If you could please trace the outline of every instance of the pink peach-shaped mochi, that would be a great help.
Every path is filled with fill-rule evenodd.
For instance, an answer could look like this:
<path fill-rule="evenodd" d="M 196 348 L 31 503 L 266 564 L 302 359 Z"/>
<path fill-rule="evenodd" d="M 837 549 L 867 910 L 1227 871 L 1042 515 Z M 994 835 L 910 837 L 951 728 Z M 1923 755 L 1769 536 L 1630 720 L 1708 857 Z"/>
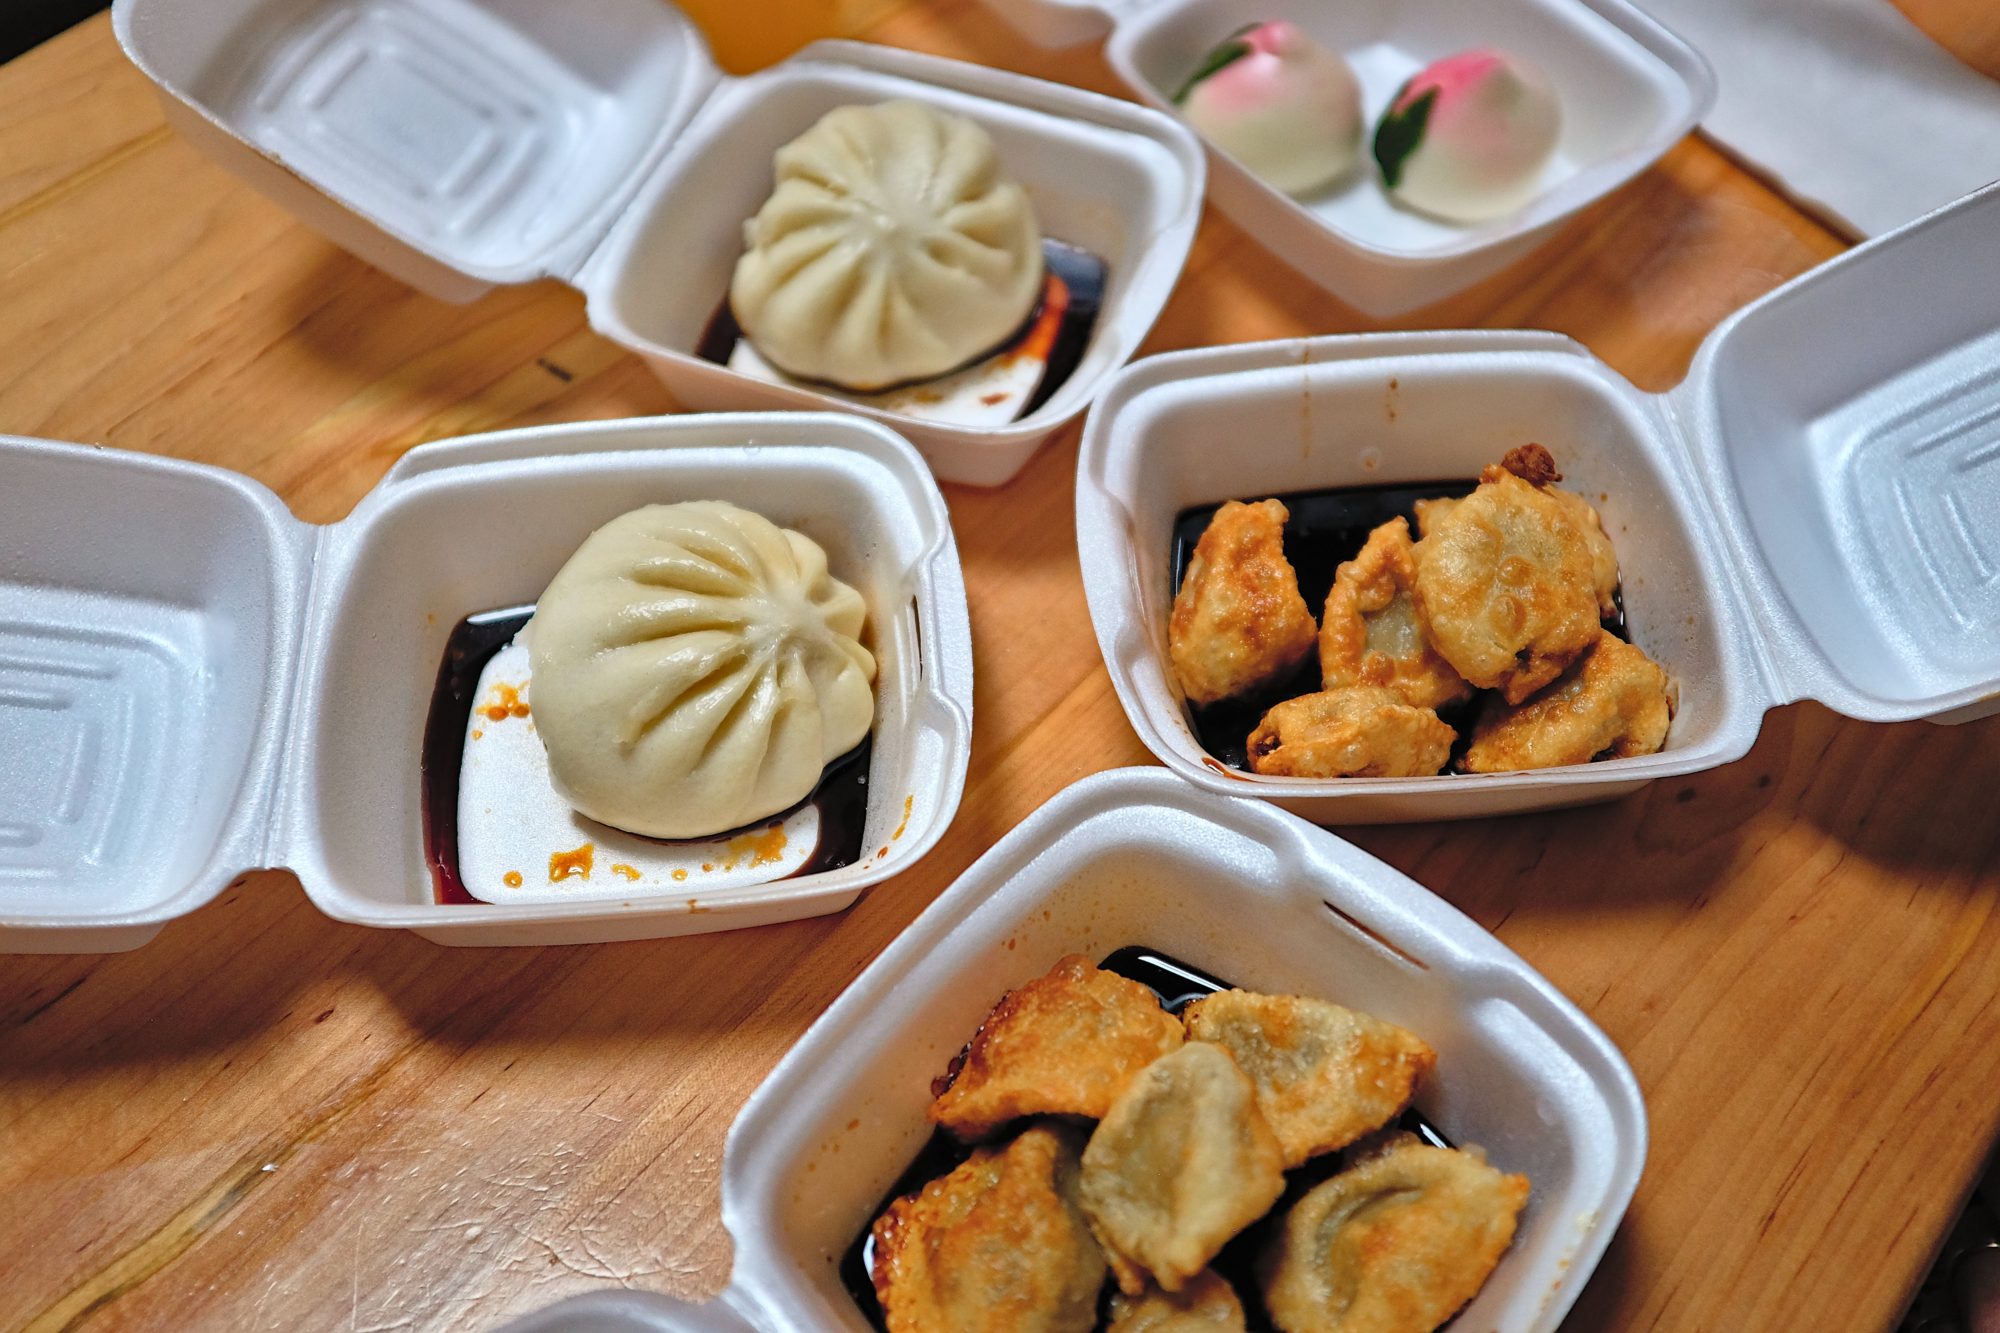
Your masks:
<path fill-rule="evenodd" d="M 1477 49 L 1444 58 L 1423 69 L 1400 88 L 1377 129 L 1373 147 L 1385 186 L 1400 203 L 1452 222 L 1479 222 L 1516 211 L 1533 197 L 1562 125 L 1560 103 L 1548 79 L 1533 65 L 1500 51 Z"/>
<path fill-rule="evenodd" d="M 1288 22 L 1272 21 L 1247 27 L 1216 47 L 1175 97 L 1190 124 L 1212 144 L 1275 187 L 1293 195 L 1307 195 L 1325 188 L 1350 169 L 1359 154 L 1362 126 L 1359 86 L 1347 62 Z"/>

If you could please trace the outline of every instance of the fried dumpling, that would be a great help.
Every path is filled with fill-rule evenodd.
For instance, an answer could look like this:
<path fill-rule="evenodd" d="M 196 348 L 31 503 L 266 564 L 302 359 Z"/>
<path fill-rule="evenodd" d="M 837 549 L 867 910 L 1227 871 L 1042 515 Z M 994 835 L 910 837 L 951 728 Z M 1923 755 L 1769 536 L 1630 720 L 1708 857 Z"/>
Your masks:
<path fill-rule="evenodd" d="M 1050 972 L 1006 994 L 983 1021 L 946 1086 L 938 1088 L 928 1115 L 962 1139 L 979 1139 L 1007 1121 L 1027 1115 L 1066 1114 L 1101 1119 L 1130 1081 L 1155 1059 L 1182 1046 L 1184 1031 L 1176 1018 L 1162 1009 L 1154 993 L 1142 984 L 1099 969 L 1080 955 L 1061 958 Z"/>
<path fill-rule="evenodd" d="M 1591 558 L 1593 588 L 1597 597 L 1600 618 L 1608 619 L 1618 611 L 1616 596 L 1621 581 L 1616 553 L 1608 536 L 1604 531 L 1600 514 L 1585 498 L 1571 491 L 1550 487 L 1547 492 L 1570 511 L 1589 550 Z"/>
<path fill-rule="evenodd" d="M 889 1333 L 1084 1333 L 1094 1327 L 1106 1263 L 1074 1199 L 1079 1169 L 1075 1139 L 1070 1131 L 1040 1124 L 1026 1130 L 1002 1149 L 980 1149 L 953 1171 L 892 1204 L 875 1223 L 872 1277 Z"/>
<path fill-rule="evenodd" d="M 1147 1067 L 1110 1108 L 1084 1149 L 1080 1200 L 1123 1291 L 1136 1296 L 1144 1291 L 1148 1276 L 1167 1292 L 1178 1292 L 1243 1228 L 1263 1214 L 1283 1192 L 1282 1150 L 1257 1105 L 1255 1086 L 1223 1047 L 1193 1041 Z"/>
<path fill-rule="evenodd" d="M 1405 1137 L 1311 1190 L 1292 1207 L 1264 1259 L 1266 1306 L 1275 1325 L 1286 1333 L 1419 1333 L 1436 1328 L 1476 1295 L 1510 1243 L 1530 1189 L 1526 1176 L 1505 1174 L 1471 1153 L 1436 1147 Z"/>
<path fill-rule="evenodd" d="M 1510 703 L 1518 703 L 1557 676 L 1592 644 L 1600 623 L 1594 552 L 1575 505 L 1551 492 L 1559 476 L 1547 451 L 1535 444 L 1511 451 L 1505 463 L 1484 469 L 1479 487 L 1432 522 L 1429 533 L 1414 547 L 1416 609 L 1433 646 L 1471 685 L 1500 690 Z"/>
<path fill-rule="evenodd" d="M 1119 1291 L 1113 1294 L 1105 1333 L 1245 1333 L 1246 1319 L 1242 1304 L 1228 1282 L 1212 1270 L 1203 1270 L 1174 1294 L 1150 1287 L 1143 1295 L 1131 1296 Z"/>
<path fill-rule="evenodd" d="M 1426 1042 L 1402 1028 L 1323 1000 L 1228 990 L 1197 1000 L 1182 1013 L 1191 1040 L 1224 1046 L 1256 1086 L 1259 1107 L 1279 1140 L 1288 1169 L 1317 1155 L 1342 1148 L 1388 1123 L 1407 1105 L 1419 1081 L 1435 1066 L 1436 1054 Z"/>
<path fill-rule="evenodd" d="M 1604 530 L 1601 517 L 1595 507 L 1581 495 L 1549 486 L 1546 491 L 1572 510 L 1591 551 L 1594 588 L 1598 596 L 1600 617 L 1609 618 L 1617 612 L 1616 594 L 1620 583 L 1620 572 L 1614 547 Z M 1417 500 L 1414 505 L 1420 537 L 1427 536 L 1459 502 L 1455 497 Z"/>
<path fill-rule="evenodd" d="M 1325 603 L 1318 643 L 1323 689 L 1368 685 L 1390 688 L 1412 707 L 1434 709 L 1470 697 L 1472 688 L 1430 644 L 1417 613 L 1411 591 L 1415 578 L 1413 547 L 1406 521 L 1398 517 L 1376 528 L 1355 558 L 1339 565 Z"/>
<path fill-rule="evenodd" d="M 1656 753 L 1663 746 L 1672 718 L 1671 682 L 1665 670 L 1638 648 L 1602 630 L 1588 654 L 1550 686 L 1516 707 L 1489 698 L 1474 729 L 1473 740 L 1459 762 L 1464 771 L 1482 773 L 1517 771 L 1587 763 L 1597 756 L 1626 757 Z"/>
<path fill-rule="evenodd" d="M 1174 602 L 1169 628 L 1170 656 L 1184 696 L 1199 706 L 1271 685 L 1295 670 L 1313 650 L 1318 631 L 1282 547 L 1283 527 L 1289 513 L 1280 501 L 1269 499 L 1251 505 L 1231 500 L 1220 507 L 1197 543 Z"/>
<path fill-rule="evenodd" d="M 1261 774 L 1303 777 L 1381 776 L 1388 777 L 1432 776 L 1446 764 L 1456 733 L 1429 709 L 1413 707 L 1387 688 L 1358 685 L 1300 696 L 1274 705 L 1251 734 L 1246 745 L 1251 771 Z"/>
<path fill-rule="evenodd" d="M 1442 497 L 1431 499 L 1419 499 L 1414 504 L 1419 538 L 1428 536 L 1443 519 L 1459 502 L 1458 498 Z"/>

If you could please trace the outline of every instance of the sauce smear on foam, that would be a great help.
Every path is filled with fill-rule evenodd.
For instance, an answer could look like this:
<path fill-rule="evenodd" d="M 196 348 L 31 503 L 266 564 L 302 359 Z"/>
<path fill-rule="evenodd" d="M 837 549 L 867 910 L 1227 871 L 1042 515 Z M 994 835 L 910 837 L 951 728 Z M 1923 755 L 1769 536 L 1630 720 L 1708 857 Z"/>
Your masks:
<path fill-rule="evenodd" d="M 421 772 L 423 842 L 435 900 L 439 904 L 486 905 L 465 888 L 459 869 L 459 786 L 468 726 L 479 699 L 479 680 L 489 660 L 512 640 L 533 614 L 532 605 L 479 612 L 460 621 L 449 635 L 437 676 L 422 741 Z M 841 868 L 862 859 L 872 736 L 826 766 L 814 791 L 796 807 L 742 829 L 727 830 L 701 843 L 758 834 L 810 804 L 819 808 L 819 835 L 814 851 L 787 879 Z M 559 876 L 553 856 L 549 874 L 552 882 L 579 870 L 588 878 L 589 862 L 571 860 Z M 507 703 L 508 716 L 526 716 L 527 704 Z"/>

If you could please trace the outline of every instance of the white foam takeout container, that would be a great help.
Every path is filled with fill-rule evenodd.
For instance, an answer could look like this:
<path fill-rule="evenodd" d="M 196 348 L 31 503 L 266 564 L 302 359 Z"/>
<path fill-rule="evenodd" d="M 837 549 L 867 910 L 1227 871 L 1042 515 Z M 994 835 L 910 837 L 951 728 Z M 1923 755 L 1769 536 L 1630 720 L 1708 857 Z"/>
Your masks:
<path fill-rule="evenodd" d="M 730 1132 L 722 1172 L 721 1216 L 736 1248 L 729 1287 L 708 1304 L 624 1291 L 577 1297 L 510 1326 L 510 1333 L 616 1333 L 621 1330 L 861 1330 L 869 1327 L 840 1284 L 837 1263 L 928 1137 L 929 1087 L 1000 997 L 1072 952 L 1099 958 L 1134 943 L 1156 948 L 1245 989 L 1325 997 L 1411 1028 L 1438 1049 L 1438 1065 L 1415 1104 L 1454 1144 L 1483 1146 L 1497 1165 L 1529 1175 L 1534 1190 L 1512 1247 L 1456 1326 L 1524 1333 L 1555 1328 L 1582 1289 L 1625 1211 L 1645 1162 L 1646 1119 L 1639 1089 L 1624 1059 L 1605 1035 L 1521 959 L 1453 907 L 1353 845 L 1273 808 L 1202 792 L 1157 769 L 1129 769 L 1093 776 L 1065 790 L 995 845 L 883 952 L 799 1041 L 745 1106 Z"/>
<path fill-rule="evenodd" d="M 790 413 L 610 421 L 530 428 L 424 445 L 404 455 L 343 521 L 324 527 L 296 521 L 271 491 L 235 472 L 152 456 L 0 436 L 0 916 L 0 952 L 95 952 L 135 948 L 251 868 L 289 867 L 320 910 L 345 922 L 410 929 L 445 944 L 563 944 L 695 933 L 837 911 L 932 848 L 958 808 L 971 746 L 972 664 L 964 588 L 946 508 L 919 455 L 889 429 L 850 416 Z M 446 638 L 464 615 L 532 602 L 581 541 L 604 521 L 644 504 L 699 498 L 727 499 L 811 535 L 867 601 L 879 674 L 863 860 L 844 869 L 709 893 L 692 877 L 683 894 L 514 906 L 437 904 L 422 839 L 419 759 Z"/>
<path fill-rule="evenodd" d="M 1815 269 L 1737 313 L 1706 338 L 1684 383 L 1666 395 L 1645 394 L 1574 342 L 1552 333 L 1471 331 L 1342 337 L 1258 344 L 1148 358 L 1121 375 L 1090 418 L 1081 452 L 1076 506 L 1082 569 L 1094 626 L 1116 690 L 1140 738 L 1174 771 L 1210 790 L 1268 799 L 1318 821 L 1351 823 L 1489 815 L 1612 799 L 1655 779 L 1710 769 L 1744 755 L 1770 707 L 1810 697 L 1859 720 L 1964 722 L 2000 710 L 2000 265 L 1991 262 L 2000 227 L 2000 187 L 1992 187 Z M 1531 773 L 1339 780 L 1263 777 L 1225 768 L 1200 748 L 1169 666 L 1171 528 L 1177 513 L 1200 504 L 1340 486 L 1466 478 L 1528 440 L 1547 445 L 1571 488 L 1597 503 L 1620 559 L 1630 636 L 1678 680 L 1679 707 L 1662 753 Z"/>
<path fill-rule="evenodd" d="M 1262 181 L 1228 155 L 1211 149 L 1213 195 L 1223 211 L 1301 273 L 1367 315 L 1387 319 L 1451 296 L 1526 254 L 1568 219 L 1651 165 L 1694 127 L 1715 99 L 1714 74 L 1698 52 L 1625 0 L 1356 0 L 1335 5 L 1303 0 L 987 0 L 1031 39 L 1056 47 L 1109 36 L 1105 55 L 1124 82 L 1150 104 L 1171 114 L 1171 98 L 1208 51 L 1241 26 L 1285 18 L 1349 61 L 1361 87 L 1365 135 L 1358 167 L 1334 190 L 1301 203 Z M 1437 59 L 1475 46 L 1494 46 L 1533 61 L 1547 73 L 1563 101 L 1562 133 L 1535 200 L 1514 215 L 1474 225 L 1454 225 L 1396 206 L 1381 187 L 1369 145 L 1381 113 L 1407 78 Z"/>
<path fill-rule="evenodd" d="M 435 296 L 463 302 L 497 285 L 553 277 L 582 291 L 593 328 L 642 357 L 687 408 L 841 409 L 887 421 L 913 440 L 941 478 L 984 486 L 1005 483 L 1050 433 L 1077 416 L 1149 331 L 1182 269 L 1198 220 L 1205 168 L 1197 140 L 1173 118 L 1079 90 L 935 57 L 853 42 L 822 42 L 750 78 L 723 78 L 691 22 L 662 0 L 591 0 L 581 7 L 506 0 L 115 0 L 114 27 L 127 55 L 157 85 L 169 123 L 203 151 L 354 254 Z M 742 250 L 742 226 L 771 192 L 771 155 L 834 106 L 915 97 L 983 124 L 1030 195 L 1046 235 L 1095 251 L 1110 265 L 1104 302 L 1082 363 L 1050 401 L 1020 421 L 991 429 L 920 421 L 820 393 L 751 378 L 693 355 Z"/>

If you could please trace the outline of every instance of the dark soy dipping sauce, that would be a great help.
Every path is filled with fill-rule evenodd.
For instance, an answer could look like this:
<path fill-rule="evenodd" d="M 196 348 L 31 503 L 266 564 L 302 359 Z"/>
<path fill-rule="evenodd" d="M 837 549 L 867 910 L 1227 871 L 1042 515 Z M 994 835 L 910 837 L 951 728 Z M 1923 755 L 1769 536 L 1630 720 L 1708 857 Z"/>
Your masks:
<path fill-rule="evenodd" d="M 1019 421 L 1042 407 L 1074 373 L 1087 348 L 1105 293 L 1109 268 L 1103 259 L 1090 251 L 1045 237 L 1042 246 L 1047 273 L 1065 287 L 1069 301 L 1045 361 L 1043 376 L 1015 419 Z M 695 356 L 725 367 L 742 334 L 726 294 L 695 347 Z M 968 365 L 979 363 L 1021 341 L 1042 316 L 1046 299 L 1039 301 L 1020 328 L 997 347 L 973 359 Z"/>
<path fill-rule="evenodd" d="M 1418 533 L 1415 506 L 1418 500 L 1465 497 L 1477 487 L 1476 479 L 1334 488 L 1277 495 L 1290 512 L 1283 536 L 1284 553 L 1297 575 L 1301 595 L 1318 621 L 1339 564 L 1356 557 L 1375 528 L 1399 516 L 1407 520 L 1413 539 Z M 1271 705 L 1322 688 L 1316 652 L 1290 677 L 1259 693 L 1202 707 L 1188 706 L 1194 735 L 1211 757 L 1232 768 L 1248 772 L 1247 740 Z M 1170 568 L 1173 593 L 1177 593 L 1194 550 L 1220 503 L 1185 509 L 1175 518 Z M 1451 757 L 1455 761 L 1469 741 L 1478 703 L 1477 699 L 1439 709 L 1437 716 L 1460 735 Z M 1621 639 L 1628 638 L 1620 591 L 1615 615 L 1602 623 Z"/>
<path fill-rule="evenodd" d="M 1286 1192 L 1265 1217 L 1231 1240 L 1210 1266 L 1230 1283 L 1244 1305 L 1248 1327 L 1254 1333 L 1274 1329 L 1263 1306 L 1254 1261 L 1271 1232 L 1299 1197 L 1346 1166 L 1346 1152 L 1323 1155 L 1286 1173 Z M 1150 987 L 1168 1011 L 1178 1015 L 1187 1004 L 1206 995 L 1231 988 L 1228 983 L 1164 953 L 1142 946 L 1130 946 L 1117 950 L 1099 964 L 1100 968 Z M 972 1150 L 938 1129 L 870 1215 L 869 1227 L 895 1200 L 950 1172 L 969 1157 Z M 864 1230 L 844 1253 L 838 1267 L 843 1285 L 873 1328 L 887 1329 L 871 1278 L 872 1230 Z M 1394 1126 L 1439 1147 L 1453 1147 L 1447 1138 L 1412 1108 L 1405 1111 Z M 1100 1299 L 1099 1326 L 1107 1320 L 1114 1284 L 1108 1277 Z"/>
<path fill-rule="evenodd" d="M 533 605 L 480 612 L 460 620 L 448 637 L 425 726 L 420 763 L 424 851 L 433 882 L 436 903 L 488 906 L 465 889 L 459 870 L 458 843 L 459 786 L 468 722 L 478 699 L 480 675 L 492 657 L 511 641 L 533 615 Z M 818 805 L 820 821 L 816 849 L 787 879 L 843 868 L 859 860 L 863 852 L 872 735 L 827 766 L 813 792 L 795 807 L 754 824 L 695 841 L 708 842 L 783 820 L 808 805 Z M 698 881 L 690 881 L 688 888 L 698 892 Z"/>

